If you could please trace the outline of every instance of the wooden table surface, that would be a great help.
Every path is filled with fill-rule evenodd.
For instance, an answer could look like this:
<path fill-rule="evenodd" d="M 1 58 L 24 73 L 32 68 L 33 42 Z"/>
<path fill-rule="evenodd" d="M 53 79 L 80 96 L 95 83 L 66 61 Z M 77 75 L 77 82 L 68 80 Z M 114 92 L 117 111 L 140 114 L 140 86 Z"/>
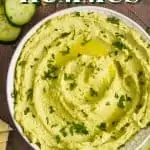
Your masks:
<path fill-rule="evenodd" d="M 57 4 L 50 4 L 46 6 L 38 6 L 36 13 L 31 22 L 22 28 L 22 32 L 20 37 L 17 41 L 12 44 L 0 44 L 0 118 L 1 118 L 7 122 L 12 126 L 14 130 L 11 133 L 9 137 L 9 141 L 8 143 L 7 150 L 32 150 L 32 149 L 23 139 L 20 134 L 16 130 L 9 113 L 7 102 L 6 93 L 6 80 L 9 63 L 13 54 L 18 43 L 21 39 L 28 31 L 34 25 L 42 19 L 47 16 L 55 12 L 68 7 L 69 7 L 82 5 L 84 4 L 72 4 L 61 3 Z M 104 4 L 91 4 L 87 3 L 83 5 L 87 5 L 97 5 L 102 7 L 106 7 L 117 11 L 122 13 L 136 21 L 139 24 L 145 29 L 148 26 L 150 26 L 150 0 L 142 0 L 137 4 L 132 5 L 130 4 L 112 4 L 107 2 Z"/>

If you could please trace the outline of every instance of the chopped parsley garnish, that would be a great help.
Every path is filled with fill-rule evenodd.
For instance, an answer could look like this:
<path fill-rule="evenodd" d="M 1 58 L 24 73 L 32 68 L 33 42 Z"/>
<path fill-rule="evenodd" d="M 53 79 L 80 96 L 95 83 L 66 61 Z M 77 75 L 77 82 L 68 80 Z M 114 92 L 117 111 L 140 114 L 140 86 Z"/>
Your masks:
<path fill-rule="evenodd" d="M 119 55 L 118 54 L 118 51 L 114 51 L 115 56 Z"/>
<path fill-rule="evenodd" d="M 117 18 L 113 16 L 112 17 L 108 17 L 107 20 L 109 22 L 113 24 L 115 24 L 119 25 L 120 20 Z"/>
<path fill-rule="evenodd" d="M 139 83 L 140 85 L 144 85 L 145 83 L 144 79 L 144 75 L 143 71 L 139 71 L 137 75 L 137 76 L 139 79 Z"/>
<path fill-rule="evenodd" d="M 128 56 L 124 61 L 126 62 L 132 59 L 134 57 L 132 56 Z"/>
<path fill-rule="evenodd" d="M 44 79 L 56 79 L 58 77 L 57 74 L 58 68 L 55 66 L 51 64 L 48 64 L 48 71 L 44 72 L 43 80 Z"/>
<path fill-rule="evenodd" d="M 87 67 L 91 69 L 94 69 L 95 65 L 93 63 L 89 63 Z"/>
<path fill-rule="evenodd" d="M 123 49 L 127 49 L 127 47 L 121 40 L 117 40 L 113 42 L 112 45 L 117 48 L 121 50 Z"/>
<path fill-rule="evenodd" d="M 81 111 L 85 117 L 88 117 L 88 114 L 82 109 Z"/>
<path fill-rule="evenodd" d="M 55 59 L 55 54 L 51 54 L 52 59 Z"/>
<path fill-rule="evenodd" d="M 75 34 L 75 28 L 73 31 L 72 38 L 70 39 L 74 40 Z"/>
<path fill-rule="evenodd" d="M 34 61 L 38 61 L 39 59 L 38 58 L 34 58 Z"/>
<path fill-rule="evenodd" d="M 61 140 L 61 139 L 59 135 L 56 135 L 55 139 L 56 137 L 56 142 L 59 144 Z"/>
<path fill-rule="evenodd" d="M 30 68 L 33 68 L 34 66 L 35 65 L 30 65 Z"/>
<path fill-rule="evenodd" d="M 107 127 L 105 122 L 103 122 L 99 125 L 97 125 L 97 129 L 98 128 L 103 131 L 107 131 L 106 130 Z"/>
<path fill-rule="evenodd" d="M 75 78 L 74 74 L 70 73 L 71 74 L 64 73 L 64 80 L 74 80 Z"/>
<path fill-rule="evenodd" d="M 26 114 L 30 112 L 30 111 L 29 107 L 27 107 L 24 111 L 24 115 L 28 115 Z"/>
<path fill-rule="evenodd" d="M 65 32 L 61 34 L 60 37 L 61 38 L 67 37 L 67 36 L 71 34 L 71 32 Z"/>
<path fill-rule="evenodd" d="M 26 62 L 27 61 L 22 60 L 24 61 L 20 61 L 18 65 L 21 66 L 25 66 Z"/>
<path fill-rule="evenodd" d="M 104 31 L 103 30 L 100 31 L 103 35 Z"/>
<path fill-rule="evenodd" d="M 41 148 L 41 143 L 39 142 L 34 143 L 40 148 Z"/>
<path fill-rule="evenodd" d="M 49 124 L 49 119 L 50 118 L 46 117 L 46 123 Z"/>
<path fill-rule="evenodd" d="M 147 125 L 148 128 L 150 126 L 150 122 L 148 122 Z"/>
<path fill-rule="evenodd" d="M 96 91 L 92 88 L 90 88 L 90 95 L 96 97 L 94 96 L 98 96 L 98 92 Z"/>
<path fill-rule="evenodd" d="M 122 78 L 124 74 L 124 71 L 122 66 L 119 61 L 115 61 L 115 63 L 119 76 Z"/>
<path fill-rule="evenodd" d="M 149 45 L 148 43 L 147 48 L 150 48 L 150 44 Z"/>
<path fill-rule="evenodd" d="M 61 43 L 59 40 L 56 44 L 56 46 L 59 46 Z"/>
<path fill-rule="evenodd" d="M 144 85 L 145 83 L 145 82 L 141 80 L 142 81 L 139 81 L 140 86 L 141 85 Z"/>
<path fill-rule="evenodd" d="M 36 117 L 33 113 L 32 116 L 33 118 L 37 118 Z"/>
<path fill-rule="evenodd" d="M 118 123 L 115 121 L 114 121 L 112 122 L 112 126 L 114 126 Z"/>
<path fill-rule="evenodd" d="M 47 51 L 48 49 L 48 47 L 46 46 L 44 46 L 44 50 Z"/>
<path fill-rule="evenodd" d="M 69 86 L 70 90 L 74 90 L 77 86 L 78 85 L 74 82 L 70 83 Z"/>
<path fill-rule="evenodd" d="M 119 108 L 125 108 L 125 104 L 126 106 L 125 101 L 125 96 L 124 95 L 120 95 L 122 96 L 120 97 L 118 102 L 117 105 Z"/>
<path fill-rule="evenodd" d="M 124 144 L 123 144 L 118 147 L 120 149 L 126 145 Z"/>
<path fill-rule="evenodd" d="M 113 56 L 117 56 L 118 54 L 118 50 L 113 51 L 109 52 L 109 56 L 112 57 Z"/>
<path fill-rule="evenodd" d="M 128 101 L 132 101 L 132 98 L 130 97 L 126 94 L 126 100 Z"/>
<path fill-rule="evenodd" d="M 119 98 L 119 97 L 117 93 L 115 93 L 115 98 Z"/>
<path fill-rule="evenodd" d="M 44 87 L 43 90 L 44 94 L 46 91 L 46 87 Z"/>
<path fill-rule="evenodd" d="M 14 90 L 11 94 L 12 99 L 13 98 L 16 98 L 17 94 L 17 92 L 15 88 Z"/>
<path fill-rule="evenodd" d="M 88 16 L 89 15 L 93 14 L 93 12 L 88 12 Z"/>
<path fill-rule="evenodd" d="M 66 50 L 60 51 L 62 55 L 66 55 L 69 54 L 70 50 L 70 48 L 68 47 L 66 47 Z"/>
<path fill-rule="evenodd" d="M 51 105 L 49 108 L 49 112 L 51 113 L 55 112 L 55 111 Z"/>
<path fill-rule="evenodd" d="M 131 124 L 129 123 L 127 123 L 123 126 L 127 127 Z"/>
<path fill-rule="evenodd" d="M 104 38 L 107 38 L 107 35 L 103 35 Z"/>
<path fill-rule="evenodd" d="M 124 38 L 124 35 L 117 32 L 115 34 L 117 38 Z"/>
<path fill-rule="evenodd" d="M 81 62 L 81 66 L 85 66 L 87 64 L 85 62 Z"/>
<path fill-rule="evenodd" d="M 110 137 L 113 139 L 117 139 L 117 137 L 113 135 Z"/>
<path fill-rule="evenodd" d="M 55 73 L 51 72 L 48 70 L 49 71 L 45 72 L 44 73 L 43 79 L 56 79 L 57 77 L 57 75 Z"/>
<path fill-rule="evenodd" d="M 77 57 L 79 57 L 83 54 L 78 53 Z"/>
<path fill-rule="evenodd" d="M 106 104 L 106 106 L 110 105 L 110 102 L 106 102 L 105 106 Z"/>
<path fill-rule="evenodd" d="M 70 90 L 74 90 L 75 89 L 77 85 L 75 81 L 74 82 L 75 77 L 74 74 L 70 74 L 64 73 L 64 80 L 72 80 L 71 84 L 70 82 L 69 84 L 69 88 Z"/>
<path fill-rule="evenodd" d="M 67 136 L 66 127 L 64 127 L 60 129 L 61 134 L 65 137 Z"/>
<path fill-rule="evenodd" d="M 143 74 L 143 71 L 139 71 L 138 74 L 139 79 Z"/>
<path fill-rule="evenodd" d="M 150 36 L 150 27 L 148 27 L 147 26 L 146 31 Z"/>
<path fill-rule="evenodd" d="M 54 59 L 52 55 L 51 54 L 51 58 L 48 60 L 47 65 L 49 67 L 51 67 L 53 62 L 54 62 Z"/>
<path fill-rule="evenodd" d="M 80 12 L 75 12 L 75 16 L 79 17 L 80 16 Z"/>
<path fill-rule="evenodd" d="M 90 40 L 84 39 L 81 44 L 82 46 L 88 43 Z"/>
<path fill-rule="evenodd" d="M 59 125 L 57 124 L 53 124 L 52 123 L 51 128 L 57 127 Z"/>
<path fill-rule="evenodd" d="M 136 107 L 136 109 L 141 109 L 142 108 L 142 104 L 138 104 Z"/>
<path fill-rule="evenodd" d="M 32 99 L 33 95 L 33 89 L 31 87 L 27 92 L 26 90 L 27 99 Z"/>
<path fill-rule="evenodd" d="M 84 135 L 88 134 L 88 132 L 87 127 L 83 124 L 85 123 L 73 123 L 70 127 L 70 132 L 72 136 L 74 133 L 81 134 L 86 134 Z"/>

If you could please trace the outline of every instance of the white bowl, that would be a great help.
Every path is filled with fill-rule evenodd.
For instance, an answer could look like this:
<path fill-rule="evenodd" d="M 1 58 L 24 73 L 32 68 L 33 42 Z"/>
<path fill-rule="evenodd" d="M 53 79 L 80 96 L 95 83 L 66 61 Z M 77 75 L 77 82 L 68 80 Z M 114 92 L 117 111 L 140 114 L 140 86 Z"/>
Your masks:
<path fill-rule="evenodd" d="M 18 58 L 19 57 L 23 47 L 26 42 L 36 31 L 39 28 L 45 23 L 49 20 L 58 16 L 61 16 L 65 14 L 74 12 L 78 11 L 85 12 L 95 12 L 106 15 L 107 16 L 114 16 L 118 18 L 124 22 L 128 26 L 133 28 L 142 34 L 143 38 L 150 40 L 150 38 L 149 36 L 142 27 L 141 27 L 135 22 L 129 18 L 119 13 L 109 9 L 101 7 L 93 6 L 78 6 L 80 7 L 75 7 L 62 10 L 51 15 L 47 17 L 34 26 L 24 37 L 20 42 L 18 45 L 12 58 L 10 64 L 7 77 L 7 97 L 9 109 L 10 113 L 15 125 L 19 132 L 26 141 L 32 147 L 36 150 L 38 150 L 38 147 L 35 145 L 30 143 L 26 136 L 25 137 L 19 124 L 15 121 L 14 116 L 14 98 L 12 98 L 11 93 L 13 92 L 14 84 L 14 80 L 15 68 Z M 145 129 L 139 133 L 135 138 L 128 143 L 126 145 L 123 149 L 128 149 L 130 150 L 139 149 L 148 138 L 148 137 L 150 134 L 150 129 Z"/>

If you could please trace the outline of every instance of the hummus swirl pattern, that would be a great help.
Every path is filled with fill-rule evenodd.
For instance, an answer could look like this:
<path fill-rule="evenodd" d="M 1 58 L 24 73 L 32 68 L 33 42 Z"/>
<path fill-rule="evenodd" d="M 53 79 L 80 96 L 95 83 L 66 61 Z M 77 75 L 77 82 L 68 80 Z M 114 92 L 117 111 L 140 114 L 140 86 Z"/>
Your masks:
<path fill-rule="evenodd" d="M 84 13 L 76 12 L 52 19 L 39 28 L 35 34 L 28 40 L 24 46 L 16 66 L 14 90 L 15 100 L 15 119 L 21 126 L 24 133 L 32 143 L 36 144 L 41 150 L 115 150 L 123 145 L 137 132 L 142 128 L 146 127 L 150 120 L 150 55 L 150 44 L 142 38 L 140 34 L 128 27 L 118 19 L 114 17 L 106 17 L 96 13 Z"/>

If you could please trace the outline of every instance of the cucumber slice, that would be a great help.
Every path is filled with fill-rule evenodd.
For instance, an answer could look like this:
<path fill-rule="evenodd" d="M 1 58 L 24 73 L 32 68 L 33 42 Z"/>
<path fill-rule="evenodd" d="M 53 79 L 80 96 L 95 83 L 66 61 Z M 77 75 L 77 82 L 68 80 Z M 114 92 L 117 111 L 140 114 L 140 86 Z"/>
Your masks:
<path fill-rule="evenodd" d="M 1 3 L 0 6 L 0 41 L 5 42 L 10 42 L 16 40 L 19 35 L 21 31 L 21 28 L 19 27 L 12 26 L 7 19 L 5 15 L 4 8 L 4 7 Z"/>
<path fill-rule="evenodd" d="M 5 0 L 5 12 L 7 17 L 11 23 L 19 26 L 23 25 L 29 22 L 35 13 L 36 9 L 36 5 L 31 3 L 25 4 L 20 2 L 22 1 L 19 0 Z"/>

